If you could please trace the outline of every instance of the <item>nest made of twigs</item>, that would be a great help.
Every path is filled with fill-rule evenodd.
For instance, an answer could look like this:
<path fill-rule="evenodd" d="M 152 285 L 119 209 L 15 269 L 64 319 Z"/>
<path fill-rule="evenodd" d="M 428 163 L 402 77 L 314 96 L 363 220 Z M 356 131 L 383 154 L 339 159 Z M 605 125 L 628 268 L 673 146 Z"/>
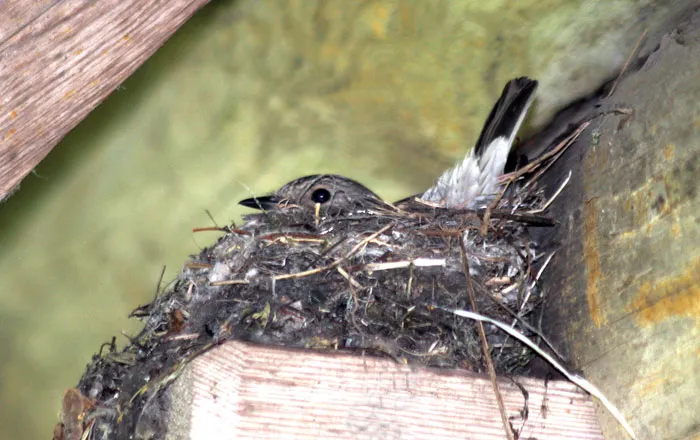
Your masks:
<path fill-rule="evenodd" d="M 528 233 L 528 224 L 549 224 L 549 220 L 526 213 L 543 205 L 542 194 L 531 189 L 513 191 L 485 210 L 448 210 L 426 206 L 422 209 L 350 212 L 339 216 L 322 217 L 295 207 L 246 216 L 244 224 L 231 228 L 213 245 L 192 258 L 175 282 L 152 303 L 133 312 L 146 320 L 144 329 L 123 351 L 95 357 L 78 386 L 83 395 L 102 403 L 103 411 L 95 416 L 95 438 L 113 438 L 118 430 L 138 422 L 109 426 L 110 421 L 127 413 L 139 414 L 138 407 L 147 403 L 147 395 L 159 392 L 164 386 L 153 385 L 148 391 L 140 388 L 158 375 L 169 378 L 177 368 L 207 348 L 226 340 L 239 339 L 260 343 L 328 350 L 353 350 L 390 357 L 400 362 L 484 371 L 484 354 L 475 323 L 450 312 L 455 309 L 473 310 L 497 320 L 514 324 L 523 334 L 536 335 L 531 330 L 539 326 L 541 297 L 534 279 L 533 263 L 540 257 Z M 496 371 L 503 373 L 523 373 L 532 356 L 531 350 L 488 323 L 483 328 Z"/>

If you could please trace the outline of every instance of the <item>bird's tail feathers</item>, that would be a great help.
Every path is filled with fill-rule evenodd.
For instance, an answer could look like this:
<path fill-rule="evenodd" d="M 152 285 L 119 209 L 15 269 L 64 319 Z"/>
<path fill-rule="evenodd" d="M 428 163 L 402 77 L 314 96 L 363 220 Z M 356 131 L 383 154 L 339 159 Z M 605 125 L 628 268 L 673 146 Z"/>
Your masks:
<path fill-rule="evenodd" d="M 525 77 L 519 77 L 508 82 L 486 121 L 475 146 L 458 165 L 442 174 L 435 185 L 423 194 L 422 199 L 427 201 L 443 203 L 445 207 L 460 207 L 469 206 L 474 200 L 488 196 L 495 191 L 498 185 L 498 179 L 503 173 L 514 140 L 532 102 L 538 82 Z"/>

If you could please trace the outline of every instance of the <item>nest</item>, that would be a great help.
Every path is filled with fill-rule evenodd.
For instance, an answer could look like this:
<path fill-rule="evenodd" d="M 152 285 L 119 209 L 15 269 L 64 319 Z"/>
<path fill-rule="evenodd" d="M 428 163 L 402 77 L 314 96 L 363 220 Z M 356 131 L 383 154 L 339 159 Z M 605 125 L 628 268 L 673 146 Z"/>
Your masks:
<path fill-rule="evenodd" d="M 90 429 L 90 439 L 162 437 L 161 412 L 168 407 L 168 385 L 188 361 L 214 345 L 235 339 L 259 343 L 323 350 L 350 350 L 393 358 L 398 362 L 481 372 L 485 370 L 484 350 L 477 323 L 452 313 L 454 309 L 471 310 L 516 327 L 522 334 L 537 338 L 543 302 L 532 265 L 541 257 L 528 232 L 528 227 L 553 225 L 552 220 L 529 213 L 545 205 L 542 193 L 535 185 L 511 186 L 508 192 L 484 210 L 448 210 L 428 206 L 372 211 L 361 210 L 340 215 L 323 217 L 295 207 L 246 216 L 244 225 L 224 229 L 224 235 L 186 264 L 180 276 L 150 304 L 131 313 L 145 320 L 144 328 L 123 350 L 117 351 L 113 342 L 107 345 L 108 353 L 95 355 L 74 393 L 80 404 L 80 431 Z M 524 374 L 533 355 L 528 348 L 488 322 L 483 326 L 489 354 L 499 374 Z"/>

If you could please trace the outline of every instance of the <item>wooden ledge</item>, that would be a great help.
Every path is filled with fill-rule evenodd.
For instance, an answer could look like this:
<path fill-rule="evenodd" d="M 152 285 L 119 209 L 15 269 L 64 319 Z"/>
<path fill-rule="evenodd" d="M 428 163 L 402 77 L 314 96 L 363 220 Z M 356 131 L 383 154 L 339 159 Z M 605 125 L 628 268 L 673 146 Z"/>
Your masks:
<path fill-rule="evenodd" d="M 397 364 L 390 360 L 358 355 L 335 354 L 261 346 L 239 342 L 229 342 L 199 357 L 188 366 L 171 388 L 173 406 L 168 413 L 169 439 L 280 439 L 284 438 L 305 439 L 331 438 L 338 439 L 374 438 L 449 439 L 487 439 L 506 438 L 489 378 L 461 371 L 411 368 Z M 509 379 L 499 381 L 511 424 L 517 429 L 522 423 L 521 415 L 526 407 L 528 414 L 520 438 L 559 439 L 602 439 L 593 404 L 587 395 L 568 382 L 517 378 L 517 382 L 527 391 L 527 404 L 522 390 Z"/>

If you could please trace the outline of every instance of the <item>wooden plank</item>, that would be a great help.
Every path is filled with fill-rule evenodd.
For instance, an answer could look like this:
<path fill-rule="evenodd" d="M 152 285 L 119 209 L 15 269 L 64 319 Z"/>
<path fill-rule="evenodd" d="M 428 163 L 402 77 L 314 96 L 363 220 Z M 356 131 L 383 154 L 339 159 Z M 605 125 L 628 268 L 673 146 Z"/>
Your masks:
<path fill-rule="evenodd" d="M 357 355 L 335 354 L 271 347 L 239 342 L 229 342 L 195 359 L 173 385 L 171 399 L 173 405 L 168 414 L 169 439 L 281 439 L 285 438 L 304 439 L 330 438 L 341 439 L 375 438 L 448 439 L 490 439 L 506 438 L 489 378 L 454 370 L 417 369 L 397 364 L 391 360 Z M 587 395 L 568 382 L 517 378 L 529 396 L 526 406 L 523 392 L 510 379 L 500 379 L 500 386 L 513 427 L 519 428 L 522 411 L 527 407 L 529 414 L 520 438 L 572 439 L 602 439 L 593 404 Z"/>
<path fill-rule="evenodd" d="M 149 57 L 195 12 L 209 0 L 172 0 L 161 2 L 148 2 L 137 0 L 70 0 L 46 2 L 24 2 L 18 0 L 7 2 L 0 7 L 0 99 L 0 200 L 4 199 L 68 132 Z"/>
<path fill-rule="evenodd" d="M 29 23 L 33 21 L 40 15 L 49 9 L 57 0 L 28 1 L 22 0 L 7 0 L 0 3 L 0 42 L 3 42 L 16 33 Z"/>

